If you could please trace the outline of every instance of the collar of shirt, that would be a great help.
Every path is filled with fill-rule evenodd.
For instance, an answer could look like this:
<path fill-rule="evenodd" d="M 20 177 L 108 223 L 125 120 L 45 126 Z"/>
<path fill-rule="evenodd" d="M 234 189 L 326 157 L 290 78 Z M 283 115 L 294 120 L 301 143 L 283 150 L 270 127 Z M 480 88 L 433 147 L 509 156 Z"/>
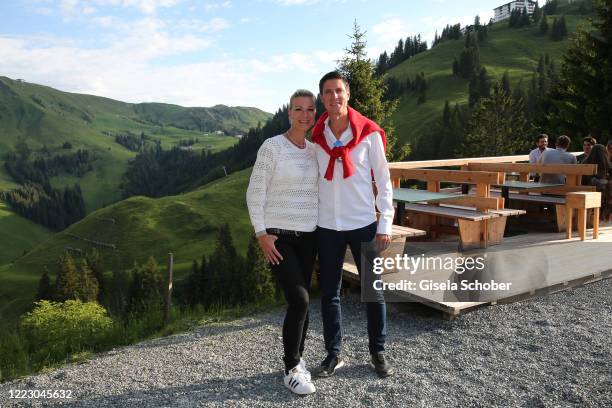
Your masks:
<path fill-rule="evenodd" d="M 346 146 L 353 138 L 352 130 L 350 125 L 341 133 L 340 139 L 337 139 L 333 133 L 329 125 L 329 117 L 325 122 L 324 134 L 329 147 L 334 148 L 337 141 L 342 142 L 342 146 Z"/>

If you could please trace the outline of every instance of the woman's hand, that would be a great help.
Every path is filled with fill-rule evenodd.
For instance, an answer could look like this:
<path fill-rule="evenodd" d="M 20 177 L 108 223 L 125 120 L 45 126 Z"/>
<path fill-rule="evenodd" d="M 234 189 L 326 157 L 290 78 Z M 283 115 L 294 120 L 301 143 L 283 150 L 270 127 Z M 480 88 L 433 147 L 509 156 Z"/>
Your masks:
<path fill-rule="evenodd" d="M 277 236 L 269 234 L 265 234 L 257 238 L 261 249 L 265 256 L 268 261 L 273 264 L 278 265 L 283 259 L 282 255 L 277 250 L 274 243 L 278 238 Z"/>

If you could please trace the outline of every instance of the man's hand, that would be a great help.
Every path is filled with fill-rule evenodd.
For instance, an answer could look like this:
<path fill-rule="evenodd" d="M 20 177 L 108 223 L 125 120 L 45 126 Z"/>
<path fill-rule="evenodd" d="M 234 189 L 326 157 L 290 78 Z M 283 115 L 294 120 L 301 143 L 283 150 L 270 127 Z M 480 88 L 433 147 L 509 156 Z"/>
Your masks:
<path fill-rule="evenodd" d="M 382 251 L 386 249 L 390 245 L 391 241 L 391 236 L 386 234 L 376 234 L 376 244 L 378 251 Z"/>
<path fill-rule="evenodd" d="M 283 259 L 282 255 L 277 250 L 274 243 L 278 238 L 277 236 L 269 234 L 265 234 L 257 238 L 261 249 L 265 256 L 268 261 L 273 264 L 278 265 Z"/>

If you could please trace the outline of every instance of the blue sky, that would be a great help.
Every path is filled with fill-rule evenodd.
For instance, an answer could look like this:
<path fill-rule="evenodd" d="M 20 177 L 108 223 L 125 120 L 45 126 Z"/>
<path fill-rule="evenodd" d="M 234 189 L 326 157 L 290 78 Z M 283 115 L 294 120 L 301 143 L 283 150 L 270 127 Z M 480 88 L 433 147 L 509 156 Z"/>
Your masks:
<path fill-rule="evenodd" d="M 399 39 L 420 33 L 430 44 L 436 30 L 455 22 L 470 23 L 477 13 L 485 23 L 493 15 L 492 9 L 505 1 L 479 0 L 433 0 L 427 1 L 367 0 L 258 0 L 248 1 L 226 0 L 15 0 L 0 2 L 0 75 L 51 86 L 66 91 L 93 94 L 131 102 L 155 101 L 190 106 L 211 106 L 217 104 L 253 106 L 272 112 L 279 108 L 296 88 L 307 88 L 315 92 L 320 75 L 333 69 L 350 41 L 347 36 L 351 31 L 354 19 L 366 32 L 369 56 L 376 59 L 383 50 L 391 51 Z"/>

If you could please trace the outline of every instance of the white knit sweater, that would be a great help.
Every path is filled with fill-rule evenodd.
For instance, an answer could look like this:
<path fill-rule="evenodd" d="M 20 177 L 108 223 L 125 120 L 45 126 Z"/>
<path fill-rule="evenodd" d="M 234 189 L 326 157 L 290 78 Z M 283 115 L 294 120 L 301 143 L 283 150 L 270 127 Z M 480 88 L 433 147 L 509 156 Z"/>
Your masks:
<path fill-rule="evenodd" d="M 309 232 L 316 229 L 318 218 L 318 166 L 313 143 L 306 141 L 306 149 L 301 149 L 292 144 L 284 135 L 279 135 L 266 140 L 259 149 L 256 162 L 253 169 L 246 195 L 249 214 L 256 233 L 272 228 Z"/>

